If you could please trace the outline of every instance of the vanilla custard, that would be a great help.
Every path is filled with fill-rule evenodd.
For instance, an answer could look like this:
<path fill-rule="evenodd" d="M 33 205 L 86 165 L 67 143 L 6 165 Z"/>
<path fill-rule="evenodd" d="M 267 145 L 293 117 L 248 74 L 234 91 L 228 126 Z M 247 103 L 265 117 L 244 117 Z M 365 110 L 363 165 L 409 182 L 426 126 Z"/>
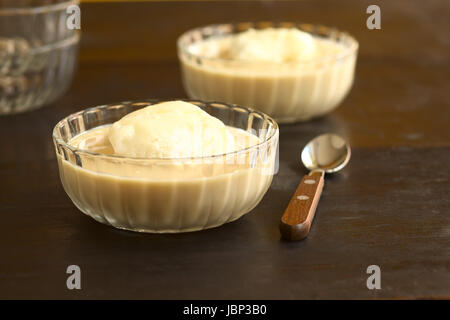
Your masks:
<path fill-rule="evenodd" d="M 113 124 L 100 126 L 84 132 L 70 139 L 69 145 L 78 150 L 74 160 L 70 154 L 68 162 L 58 153 L 61 180 L 67 193 L 79 209 L 99 221 L 120 228 L 145 232 L 174 232 L 191 231 L 214 227 L 238 218 L 252 209 L 259 202 L 271 183 L 274 167 L 275 151 L 272 144 L 264 153 L 257 147 L 261 142 L 258 136 L 244 130 L 226 126 L 218 119 L 211 116 L 196 106 L 177 101 L 149 106 L 129 114 Z"/>
<path fill-rule="evenodd" d="M 319 37 L 295 28 L 269 28 L 260 30 L 251 29 L 237 34 L 223 34 L 213 35 L 206 39 L 193 42 L 186 47 L 187 54 L 180 52 L 180 56 L 184 86 L 189 96 L 196 99 L 220 101 L 242 105 L 262 111 L 282 122 L 290 122 L 304 120 L 327 113 L 339 105 L 352 86 L 356 60 L 357 42 L 352 38 L 346 35 L 348 44 L 329 37 Z"/>
<path fill-rule="evenodd" d="M 210 115 L 197 106 L 183 101 L 170 101 L 144 108 L 129 114 L 113 124 L 109 132 L 109 139 L 114 149 L 116 154 L 131 157 L 152 158 L 197 157 L 224 154 L 235 150 L 235 142 L 232 134 L 219 119 Z"/>

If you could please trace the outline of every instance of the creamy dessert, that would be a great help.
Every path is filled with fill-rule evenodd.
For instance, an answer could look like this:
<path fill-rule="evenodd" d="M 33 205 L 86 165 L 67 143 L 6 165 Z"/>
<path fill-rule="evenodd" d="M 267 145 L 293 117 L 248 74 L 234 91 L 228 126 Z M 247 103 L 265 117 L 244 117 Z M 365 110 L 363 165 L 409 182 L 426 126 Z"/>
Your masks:
<path fill-rule="evenodd" d="M 272 128 L 271 137 L 266 137 L 270 123 L 265 123 L 264 131 L 258 135 L 245 130 L 227 125 L 195 105 L 180 101 L 174 101 L 148 106 L 127 114 L 118 121 L 94 127 L 67 139 L 67 145 L 76 152 L 57 152 L 61 179 L 65 190 L 79 209 L 99 221 L 120 228 L 145 232 L 173 232 L 192 231 L 217 226 L 236 219 L 251 210 L 261 199 L 270 185 L 274 171 L 276 148 L 278 133 L 277 128 Z"/>
<path fill-rule="evenodd" d="M 127 115 L 113 125 L 109 132 L 109 139 L 116 154 L 132 157 L 155 158 L 196 157 L 216 155 L 234 151 L 236 147 L 235 138 L 239 138 L 239 133 L 234 137 L 229 129 L 218 119 L 211 116 L 197 106 L 183 101 L 171 101 L 147 107 Z M 257 145 L 258 141 L 257 136 L 251 136 L 256 139 L 252 142 Z M 243 131 L 242 135 L 248 136 Z"/>
<path fill-rule="evenodd" d="M 179 56 L 181 63 L 184 86 L 190 97 L 206 100 L 223 101 L 248 106 L 269 114 L 281 122 L 290 122 L 307 119 L 327 113 L 339 105 L 352 86 L 358 43 L 349 36 L 335 30 L 321 36 L 302 31 L 297 28 L 269 28 L 256 30 L 251 28 L 243 32 L 234 33 L 223 25 L 218 25 L 188 32 L 179 38 Z"/>

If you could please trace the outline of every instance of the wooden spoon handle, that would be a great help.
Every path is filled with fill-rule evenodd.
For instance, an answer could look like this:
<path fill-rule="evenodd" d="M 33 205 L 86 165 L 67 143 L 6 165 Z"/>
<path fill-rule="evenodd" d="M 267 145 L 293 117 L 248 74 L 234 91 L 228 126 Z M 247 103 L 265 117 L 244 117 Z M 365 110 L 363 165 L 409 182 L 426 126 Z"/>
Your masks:
<path fill-rule="evenodd" d="M 311 225 L 324 184 L 324 171 L 312 171 L 309 175 L 305 175 L 298 186 L 296 191 L 290 201 L 281 219 L 280 228 L 282 238 L 286 240 L 302 240 L 308 235 Z"/>

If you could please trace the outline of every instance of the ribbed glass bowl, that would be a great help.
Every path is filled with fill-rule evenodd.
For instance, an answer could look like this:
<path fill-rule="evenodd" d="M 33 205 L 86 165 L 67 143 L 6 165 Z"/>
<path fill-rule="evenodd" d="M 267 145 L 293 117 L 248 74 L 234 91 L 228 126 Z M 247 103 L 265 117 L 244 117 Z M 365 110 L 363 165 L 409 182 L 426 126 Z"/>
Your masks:
<path fill-rule="evenodd" d="M 43 0 L 25 1 L 14 1 L 6 0 L 0 3 L 0 115 L 28 111 L 49 103 L 61 95 L 69 86 L 76 66 L 78 49 L 79 37 L 77 30 L 67 28 L 66 23 L 68 15 L 66 10 L 69 6 L 78 4 L 78 1 L 47 1 Z"/>
<path fill-rule="evenodd" d="M 117 228 L 141 232 L 168 233 L 194 231 L 215 227 L 237 219 L 254 208 L 260 201 L 270 186 L 273 175 L 277 169 L 278 126 L 274 120 L 260 112 L 238 106 L 213 102 L 208 103 L 195 100 L 184 100 L 198 106 L 211 115 L 221 120 L 228 126 L 245 130 L 257 136 L 260 142 L 247 148 L 226 154 L 203 157 L 179 158 L 133 158 L 115 155 L 106 155 L 76 148 L 70 144 L 72 138 L 91 129 L 111 124 L 120 119 L 126 114 L 162 101 L 147 100 L 107 105 L 92 108 L 70 115 L 59 122 L 54 128 L 53 137 L 63 187 L 75 205 L 84 213 L 100 222 Z"/>
<path fill-rule="evenodd" d="M 236 23 L 210 25 L 193 29 L 188 31 L 178 38 L 178 55 L 181 65 L 183 83 L 188 96 L 194 99 L 222 101 L 250 107 L 261 111 L 271 116 L 279 123 L 285 123 L 303 121 L 326 114 L 338 106 L 346 96 L 352 86 L 358 48 L 358 42 L 350 35 L 337 29 L 318 25 L 288 22 L 244 22 Z M 224 39 L 251 29 L 265 29 L 268 28 L 295 28 L 311 34 L 314 38 L 328 40 L 343 47 L 338 54 L 327 55 L 307 61 L 291 62 L 261 62 L 249 60 L 233 59 L 214 56 L 218 49 L 210 48 L 207 54 L 192 49 L 197 45 L 203 42 L 220 38 Z"/>

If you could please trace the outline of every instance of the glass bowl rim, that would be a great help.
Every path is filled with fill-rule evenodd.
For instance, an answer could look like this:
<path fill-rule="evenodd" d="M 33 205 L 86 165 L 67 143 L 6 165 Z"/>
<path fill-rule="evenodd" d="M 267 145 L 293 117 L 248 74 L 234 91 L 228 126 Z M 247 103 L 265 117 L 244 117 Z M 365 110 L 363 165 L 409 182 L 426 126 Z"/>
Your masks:
<path fill-rule="evenodd" d="M 264 65 L 278 66 L 283 65 L 288 66 L 309 65 L 313 63 L 335 61 L 343 59 L 356 53 L 359 47 L 359 44 L 355 37 L 354 37 L 347 32 L 333 27 L 329 27 L 319 24 L 284 21 L 248 21 L 246 22 L 237 22 L 225 23 L 211 24 L 193 28 L 186 31 L 178 37 L 177 42 L 178 53 L 184 54 L 194 58 L 214 62 L 219 62 L 228 63 L 233 62 L 245 64 L 261 64 L 261 62 L 251 60 L 239 59 L 231 59 L 212 57 L 207 57 L 201 54 L 194 54 L 188 50 L 189 45 L 184 44 L 191 34 L 207 29 L 216 28 L 214 29 L 229 27 L 235 28 L 240 25 L 251 25 L 248 29 L 255 27 L 271 24 L 273 28 L 280 28 L 283 24 L 290 25 L 295 28 L 302 27 L 300 26 L 311 28 L 315 30 L 319 29 L 327 30 L 327 34 L 335 33 L 345 36 L 350 41 L 350 45 L 345 48 L 339 55 L 327 55 L 318 59 L 313 59 L 309 61 L 270 62 L 264 61 Z M 306 32 L 312 34 L 308 31 L 304 31 Z"/>
<path fill-rule="evenodd" d="M 46 13 L 54 11 L 64 10 L 71 5 L 78 5 L 80 2 L 80 0 L 65 0 L 67 1 L 57 3 L 37 6 L 23 7 L 10 7 L 0 8 L 0 16 L 28 15 Z"/>
<path fill-rule="evenodd" d="M 188 161 L 212 159 L 220 158 L 248 152 L 254 149 L 257 150 L 262 146 L 267 144 L 272 141 L 275 137 L 279 135 L 279 128 L 277 122 L 272 118 L 264 113 L 251 108 L 229 103 L 227 103 L 216 101 L 205 101 L 193 99 L 138 99 L 140 100 L 125 101 L 117 103 L 111 103 L 88 108 L 71 114 L 65 117 L 56 124 L 52 132 L 52 136 L 55 143 L 69 150 L 74 153 L 80 152 L 95 157 L 101 157 L 104 159 L 115 159 L 139 161 Z M 169 157 L 165 158 L 157 157 L 132 157 L 114 154 L 110 155 L 91 151 L 75 147 L 64 141 L 58 131 L 61 126 L 70 119 L 94 110 L 105 109 L 113 106 L 140 103 L 150 103 L 150 105 L 168 101 L 174 101 L 176 100 L 199 103 L 206 105 L 220 104 L 229 109 L 237 108 L 246 110 L 248 114 L 253 113 L 259 114 L 263 119 L 270 122 L 273 127 L 273 132 L 262 141 L 257 144 L 237 150 L 225 153 L 207 156 L 187 157 Z"/>

